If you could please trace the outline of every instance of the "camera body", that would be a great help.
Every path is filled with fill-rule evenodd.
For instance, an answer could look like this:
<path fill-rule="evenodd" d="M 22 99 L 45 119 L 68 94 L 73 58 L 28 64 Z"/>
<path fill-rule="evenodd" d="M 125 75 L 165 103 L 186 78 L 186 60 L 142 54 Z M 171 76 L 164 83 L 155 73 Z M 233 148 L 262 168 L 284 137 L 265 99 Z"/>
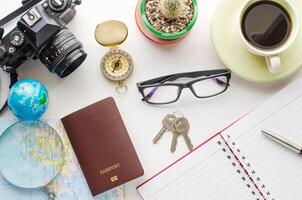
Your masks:
<path fill-rule="evenodd" d="M 0 33 L 0 67 L 4 69 L 11 68 L 16 69 L 27 60 L 31 58 L 38 59 L 47 67 L 50 72 L 56 73 L 59 77 L 63 78 L 69 75 L 83 63 L 87 56 L 80 41 L 78 41 L 71 31 L 66 28 L 66 26 L 74 17 L 76 13 L 75 7 L 82 2 L 79 0 L 46 0 L 32 7 L 23 14 L 16 27 L 2 38 L 3 34 Z M 25 6 L 32 0 L 25 0 L 22 2 Z"/>

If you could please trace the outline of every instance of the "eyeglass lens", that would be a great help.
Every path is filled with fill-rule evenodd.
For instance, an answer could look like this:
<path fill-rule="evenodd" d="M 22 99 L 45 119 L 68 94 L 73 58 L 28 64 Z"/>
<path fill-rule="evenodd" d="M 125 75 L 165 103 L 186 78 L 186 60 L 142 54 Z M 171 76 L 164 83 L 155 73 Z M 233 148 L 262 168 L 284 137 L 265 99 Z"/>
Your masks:
<path fill-rule="evenodd" d="M 144 91 L 145 100 L 148 102 L 153 103 L 169 103 L 175 101 L 178 97 L 179 91 L 179 87 L 177 86 L 167 86 L 164 85 L 160 86 L 156 86 L 145 88 Z"/>
<path fill-rule="evenodd" d="M 203 98 L 214 96 L 219 94 L 225 91 L 227 84 L 228 81 L 226 76 L 220 76 L 222 77 L 218 77 L 207 79 L 200 81 L 197 82 L 192 85 L 194 91 L 196 95 L 197 96 Z"/>

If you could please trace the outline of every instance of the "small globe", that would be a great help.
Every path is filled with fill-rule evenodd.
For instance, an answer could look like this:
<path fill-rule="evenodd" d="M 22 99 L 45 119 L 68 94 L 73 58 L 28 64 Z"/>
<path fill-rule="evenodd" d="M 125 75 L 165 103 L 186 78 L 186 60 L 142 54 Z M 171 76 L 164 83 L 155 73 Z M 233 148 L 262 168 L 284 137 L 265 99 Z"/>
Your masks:
<path fill-rule="evenodd" d="M 47 109 L 48 105 L 48 92 L 45 86 L 39 82 L 34 80 L 22 80 L 15 83 L 10 90 L 8 100 L 8 104 L 9 108 L 14 115 L 21 120 L 36 120 L 44 114 Z"/>

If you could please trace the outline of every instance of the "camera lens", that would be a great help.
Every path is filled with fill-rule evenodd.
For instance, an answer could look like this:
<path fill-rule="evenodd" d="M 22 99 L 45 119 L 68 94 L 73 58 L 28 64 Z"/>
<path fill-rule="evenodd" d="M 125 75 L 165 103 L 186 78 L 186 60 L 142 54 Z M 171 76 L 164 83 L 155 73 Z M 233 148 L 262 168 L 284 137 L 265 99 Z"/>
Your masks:
<path fill-rule="evenodd" d="M 83 63 L 87 56 L 84 50 L 82 45 L 73 34 L 72 32 L 67 29 L 64 29 L 58 33 L 53 40 L 48 43 L 39 54 L 39 58 L 44 65 L 48 68 L 50 72 L 56 73 L 60 78 L 64 78 L 70 74 L 75 70 Z"/>

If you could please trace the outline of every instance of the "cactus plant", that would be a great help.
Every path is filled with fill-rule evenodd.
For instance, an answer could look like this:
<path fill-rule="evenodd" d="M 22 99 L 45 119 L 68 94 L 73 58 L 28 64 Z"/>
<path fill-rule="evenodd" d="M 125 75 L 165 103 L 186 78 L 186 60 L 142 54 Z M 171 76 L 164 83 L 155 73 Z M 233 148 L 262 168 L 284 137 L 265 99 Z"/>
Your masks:
<path fill-rule="evenodd" d="M 181 16 L 184 8 L 184 0 L 160 0 L 160 9 L 163 15 L 168 19 L 175 19 Z"/>

